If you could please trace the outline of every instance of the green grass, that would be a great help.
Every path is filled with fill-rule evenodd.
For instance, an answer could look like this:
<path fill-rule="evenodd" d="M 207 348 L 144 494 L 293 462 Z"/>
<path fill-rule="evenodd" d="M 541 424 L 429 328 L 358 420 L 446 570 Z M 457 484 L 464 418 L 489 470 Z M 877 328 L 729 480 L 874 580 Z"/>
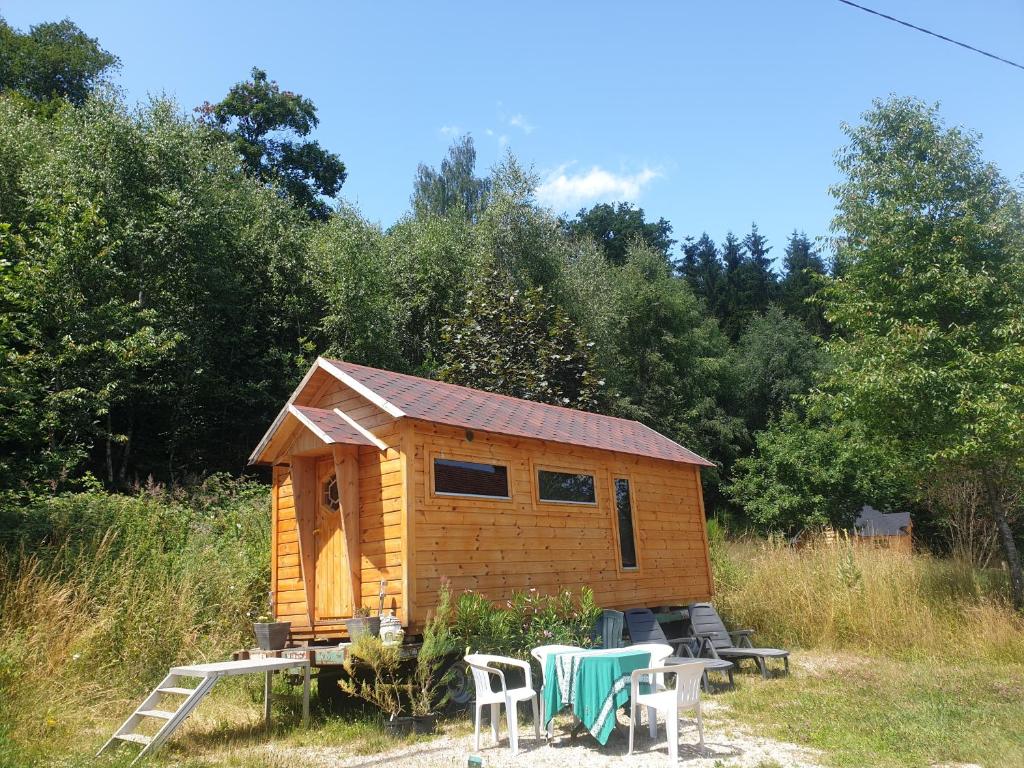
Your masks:
<path fill-rule="evenodd" d="M 96 764 L 91 756 L 172 663 L 222 658 L 251 640 L 251 619 L 263 609 L 267 579 L 269 510 L 264 487 L 216 478 L 201 487 L 173 495 L 149 488 L 132 497 L 90 493 L 38 499 L 26 508 L 0 509 L 0 768 L 72 768 Z M 757 541 L 713 542 L 718 605 L 732 624 L 757 627 L 756 641 L 795 649 L 793 677 L 766 681 L 742 674 L 738 691 L 714 697 L 728 708 L 718 718 L 743 724 L 749 732 L 822 750 L 821 761 L 834 766 L 925 766 L 938 762 L 977 762 L 989 768 L 1024 764 L 1024 620 L 1006 605 L 1005 576 L 950 561 L 838 545 L 797 550 Z M 275 729 L 268 734 L 262 726 L 261 685 L 255 678 L 221 683 L 152 765 L 292 767 L 307 748 L 371 755 L 408 743 L 385 732 L 380 717 L 330 717 L 315 711 L 312 729 L 299 729 L 298 694 L 281 685 L 275 706 Z M 99 765 L 127 766 L 133 749 L 99 761 Z M 467 716 L 445 725 L 449 732 L 466 733 Z"/>
<path fill-rule="evenodd" d="M 928 766 L 938 762 L 977 763 L 989 768 L 1024 766 L 1024 665 L 971 662 L 907 661 L 880 657 L 810 653 L 796 655 L 792 677 L 763 681 L 752 675 L 740 675 L 738 691 L 715 697 L 730 708 L 724 718 L 746 724 L 752 732 L 822 750 L 824 763 L 838 768 Z"/>

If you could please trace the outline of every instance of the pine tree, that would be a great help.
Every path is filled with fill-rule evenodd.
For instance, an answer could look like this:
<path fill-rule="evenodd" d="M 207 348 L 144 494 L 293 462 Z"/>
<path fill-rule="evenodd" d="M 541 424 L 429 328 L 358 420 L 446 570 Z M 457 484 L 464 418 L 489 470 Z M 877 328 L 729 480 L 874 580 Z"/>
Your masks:
<path fill-rule="evenodd" d="M 689 239 L 683 247 L 684 255 L 677 268 L 682 277 L 687 281 L 696 296 L 703 300 L 709 314 L 721 319 L 725 275 L 714 242 L 706 232 L 696 241 Z"/>
<path fill-rule="evenodd" d="M 742 332 L 746 319 L 743 297 L 743 284 L 745 256 L 741 243 L 730 230 L 721 246 L 721 260 L 724 266 L 723 279 L 723 292 L 719 315 L 723 329 L 732 341 L 736 340 Z"/>
<path fill-rule="evenodd" d="M 780 302 L 787 314 L 800 319 L 811 333 L 821 337 L 828 337 L 830 329 L 822 308 L 807 301 L 818 292 L 819 278 L 825 275 L 827 270 L 824 260 L 814 249 L 811 241 L 805 233 L 794 230 L 790 237 L 785 250 L 783 279 L 780 284 Z"/>
<path fill-rule="evenodd" d="M 754 313 L 763 314 L 775 297 L 778 279 L 772 269 L 772 263 L 767 253 L 772 249 L 767 244 L 767 239 L 760 234 L 756 224 L 752 224 L 751 231 L 742 241 L 746 256 L 742 269 L 742 285 L 743 295 L 741 303 L 744 313 L 748 316 Z"/>

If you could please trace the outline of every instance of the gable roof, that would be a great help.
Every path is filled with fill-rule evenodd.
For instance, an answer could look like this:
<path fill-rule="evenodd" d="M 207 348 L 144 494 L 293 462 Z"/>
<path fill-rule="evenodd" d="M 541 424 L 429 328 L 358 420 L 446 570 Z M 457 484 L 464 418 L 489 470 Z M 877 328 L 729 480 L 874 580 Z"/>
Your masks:
<path fill-rule="evenodd" d="M 703 466 L 714 466 L 711 462 L 638 422 L 525 400 L 451 384 L 364 366 L 338 360 L 327 360 L 327 370 L 334 368 L 344 375 L 343 381 L 352 380 L 390 406 L 387 411 L 426 421 L 464 428 L 632 454 Z"/>
<path fill-rule="evenodd" d="M 289 406 L 289 412 L 296 416 L 300 422 L 320 437 L 325 443 L 332 444 L 336 443 L 362 445 L 372 445 L 371 441 L 358 432 L 335 412 L 331 410 L 305 406 L 297 406 L 293 404 Z"/>
<path fill-rule="evenodd" d="M 321 357 L 316 360 L 268 429 L 249 459 L 250 464 L 267 461 L 265 454 L 279 430 L 298 421 L 329 445 L 334 442 L 387 447 L 349 416 L 338 411 L 296 404 L 318 370 L 322 370 L 394 418 L 406 417 L 468 429 L 631 454 L 700 466 L 715 466 L 711 462 L 639 422 L 535 402 L 418 377 Z"/>

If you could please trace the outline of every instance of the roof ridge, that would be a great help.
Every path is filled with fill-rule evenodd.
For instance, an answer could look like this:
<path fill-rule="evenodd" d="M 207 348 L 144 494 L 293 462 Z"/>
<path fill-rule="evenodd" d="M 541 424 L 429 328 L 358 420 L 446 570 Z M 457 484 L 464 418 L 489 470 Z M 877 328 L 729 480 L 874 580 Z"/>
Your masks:
<path fill-rule="evenodd" d="M 323 358 L 335 365 L 352 366 L 368 370 L 430 382 L 430 383 L 486 395 L 490 397 L 500 398 L 517 402 L 525 402 L 536 406 L 564 411 L 575 414 L 584 414 L 621 422 L 639 425 L 653 432 L 664 439 L 670 439 L 637 420 L 591 411 L 522 398 L 444 381 L 390 370 L 351 362 L 336 358 Z"/>

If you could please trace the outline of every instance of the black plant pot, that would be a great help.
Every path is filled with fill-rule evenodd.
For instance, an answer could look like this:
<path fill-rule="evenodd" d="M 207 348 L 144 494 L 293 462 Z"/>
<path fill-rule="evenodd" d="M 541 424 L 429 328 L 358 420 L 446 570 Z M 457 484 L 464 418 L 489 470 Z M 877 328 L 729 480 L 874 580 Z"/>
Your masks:
<path fill-rule="evenodd" d="M 366 635 L 379 636 L 380 624 L 380 617 L 355 617 L 345 620 L 345 624 L 351 641 L 355 641 L 360 637 Z"/>
<path fill-rule="evenodd" d="M 254 623 L 254 631 L 258 647 L 264 650 L 280 650 L 284 648 L 287 642 L 290 631 L 290 622 L 272 622 L 268 623 Z"/>
<path fill-rule="evenodd" d="M 400 716 L 389 719 L 385 724 L 388 731 L 396 735 L 408 735 L 413 733 L 419 735 L 427 735 L 435 733 L 437 717 L 435 713 L 421 716 Z"/>

